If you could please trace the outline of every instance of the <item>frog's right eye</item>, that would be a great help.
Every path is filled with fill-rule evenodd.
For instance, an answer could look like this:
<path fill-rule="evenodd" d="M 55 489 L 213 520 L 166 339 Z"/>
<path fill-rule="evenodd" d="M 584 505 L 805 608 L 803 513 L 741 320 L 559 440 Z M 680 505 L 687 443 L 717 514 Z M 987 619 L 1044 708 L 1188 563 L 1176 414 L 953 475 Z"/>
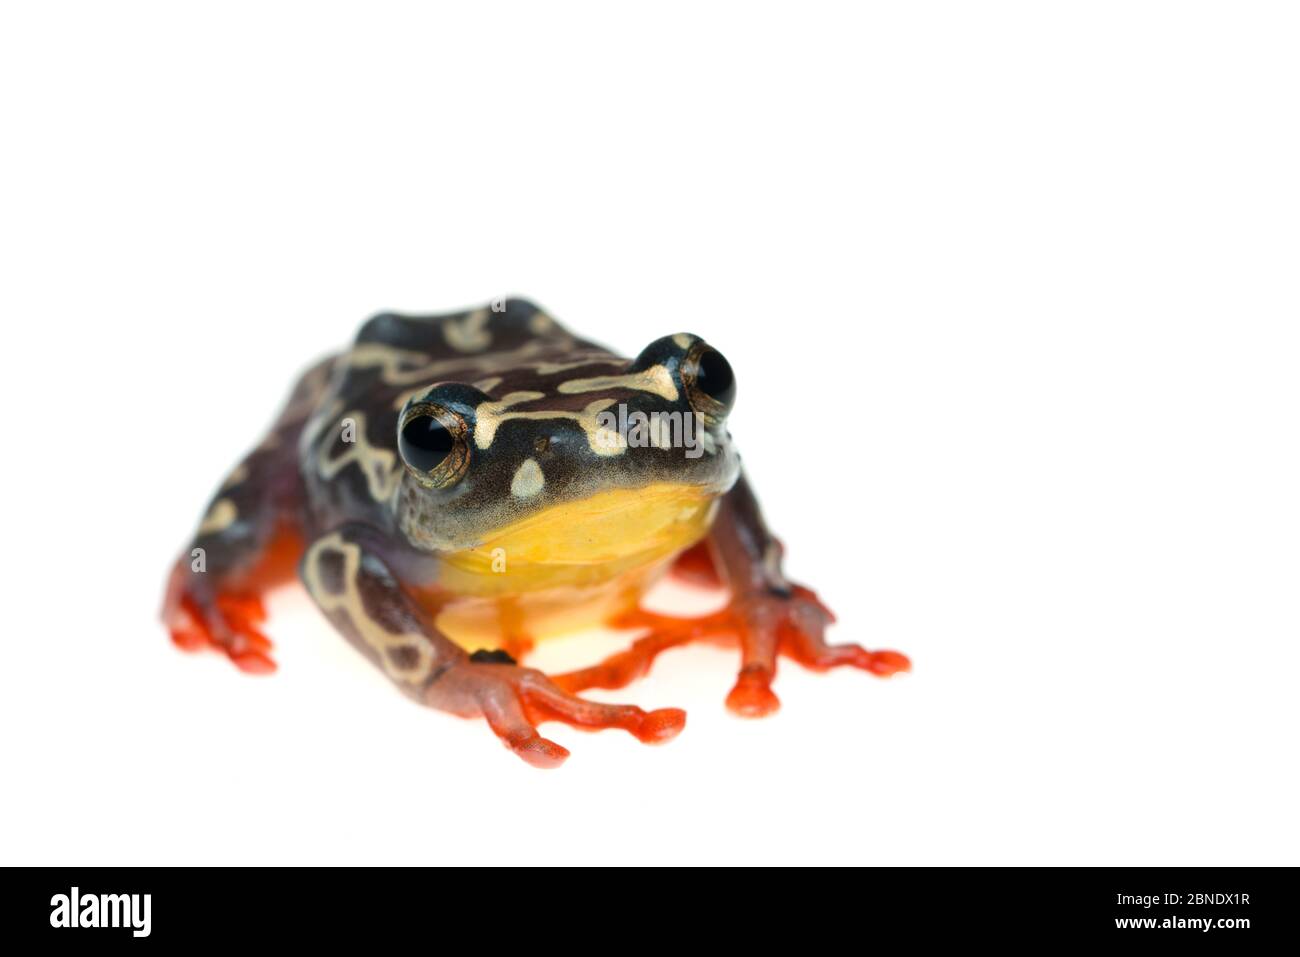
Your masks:
<path fill-rule="evenodd" d="M 462 477 L 469 465 L 468 427 L 463 417 L 457 413 L 437 404 L 425 402 L 413 405 L 406 410 L 399 426 L 398 449 L 406 467 L 417 480 L 428 487 L 439 488 L 450 486 Z"/>
<path fill-rule="evenodd" d="M 403 459 L 420 472 L 431 472 L 445 460 L 454 447 L 454 440 L 450 431 L 437 418 L 422 415 L 411 418 L 404 424 L 399 441 Z"/>

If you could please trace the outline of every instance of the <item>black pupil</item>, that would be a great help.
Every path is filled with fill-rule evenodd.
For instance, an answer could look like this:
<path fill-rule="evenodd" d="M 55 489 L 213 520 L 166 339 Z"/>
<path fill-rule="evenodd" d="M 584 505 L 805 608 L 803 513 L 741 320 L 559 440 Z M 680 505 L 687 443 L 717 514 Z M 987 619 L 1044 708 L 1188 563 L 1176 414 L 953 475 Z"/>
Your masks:
<path fill-rule="evenodd" d="M 703 353 L 698 359 L 698 372 L 696 378 L 696 387 L 724 406 L 730 407 L 735 400 L 736 388 L 733 372 L 727 360 L 717 351 L 710 350 Z"/>
<path fill-rule="evenodd" d="M 417 470 L 430 472 L 444 461 L 453 448 L 454 442 L 452 435 L 438 420 L 430 416 L 417 416 L 406 423 L 401 432 L 399 441 L 400 451 L 405 461 Z"/>

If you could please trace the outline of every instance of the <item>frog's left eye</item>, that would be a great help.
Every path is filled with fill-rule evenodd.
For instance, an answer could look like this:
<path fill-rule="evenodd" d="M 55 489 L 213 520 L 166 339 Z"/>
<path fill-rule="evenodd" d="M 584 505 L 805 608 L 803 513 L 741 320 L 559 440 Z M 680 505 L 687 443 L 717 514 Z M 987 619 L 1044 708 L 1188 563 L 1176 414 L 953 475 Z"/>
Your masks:
<path fill-rule="evenodd" d="M 707 422 L 718 422 L 728 414 L 734 405 L 736 394 L 735 378 L 731 366 L 722 354 L 702 341 L 697 341 L 682 360 L 681 374 L 687 395 L 694 411 Z"/>
<path fill-rule="evenodd" d="M 468 468 L 469 460 L 468 427 L 463 417 L 451 410 L 434 403 L 425 402 L 413 405 L 406 410 L 399 425 L 398 450 L 409 471 L 424 485 L 436 488 L 447 487 L 460 479 Z"/>

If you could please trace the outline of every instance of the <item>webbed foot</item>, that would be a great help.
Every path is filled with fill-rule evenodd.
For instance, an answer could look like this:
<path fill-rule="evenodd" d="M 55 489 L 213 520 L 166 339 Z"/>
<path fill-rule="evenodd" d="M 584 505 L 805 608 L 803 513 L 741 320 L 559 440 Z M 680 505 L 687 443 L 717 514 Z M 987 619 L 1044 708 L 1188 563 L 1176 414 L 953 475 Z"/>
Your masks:
<path fill-rule="evenodd" d="M 586 700 L 564 690 L 539 671 L 514 665 L 501 653 L 485 653 L 452 666 L 428 686 L 424 696 L 429 705 L 467 717 L 484 716 L 492 730 L 510 750 L 533 766 L 547 768 L 559 766 L 571 754 L 566 748 L 538 734 L 537 724 L 554 719 L 575 727 L 592 730 L 615 728 L 627 731 L 643 743 L 660 743 L 675 737 L 685 725 L 685 712 L 671 707 L 647 712 L 637 706 L 605 704 Z"/>
<path fill-rule="evenodd" d="M 676 618 L 638 609 L 612 623 L 619 628 L 649 628 L 648 633 L 620 652 L 592 667 L 556 676 L 554 682 L 571 693 L 591 688 L 621 688 L 648 671 L 657 655 L 672 647 L 703 640 L 737 641 L 742 651 L 742 667 L 726 702 L 729 709 L 744 717 L 760 717 L 777 710 L 780 701 L 771 689 L 779 653 L 821 672 L 840 665 L 854 667 L 884 677 L 911 669 L 907 657 L 893 650 L 870 651 L 855 644 L 830 645 L 825 640 L 825 630 L 835 617 L 811 590 L 797 585 L 789 589 L 737 596 L 721 611 L 695 618 Z"/>

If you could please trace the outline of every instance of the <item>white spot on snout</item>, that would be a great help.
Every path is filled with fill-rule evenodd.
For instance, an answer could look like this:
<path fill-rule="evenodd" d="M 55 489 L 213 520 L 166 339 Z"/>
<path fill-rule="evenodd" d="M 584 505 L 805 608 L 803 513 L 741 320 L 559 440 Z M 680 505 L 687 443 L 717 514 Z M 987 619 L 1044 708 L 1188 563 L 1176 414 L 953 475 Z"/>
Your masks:
<path fill-rule="evenodd" d="M 471 312 L 461 319 L 446 319 L 442 327 L 445 340 L 455 350 L 468 353 L 480 352 L 488 348 L 492 340 L 487 327 L 490 313 L 482 308 Z"/>
<path fill-rule="evenodd" d="M 545 477 L 538 463 L 533 458 L 528 458 L 519 467 L 513 477 L 511 484 L 511 493 L 517 498 L 528 498 L 539 494 L 543 489 L 545 482 Z"/>

